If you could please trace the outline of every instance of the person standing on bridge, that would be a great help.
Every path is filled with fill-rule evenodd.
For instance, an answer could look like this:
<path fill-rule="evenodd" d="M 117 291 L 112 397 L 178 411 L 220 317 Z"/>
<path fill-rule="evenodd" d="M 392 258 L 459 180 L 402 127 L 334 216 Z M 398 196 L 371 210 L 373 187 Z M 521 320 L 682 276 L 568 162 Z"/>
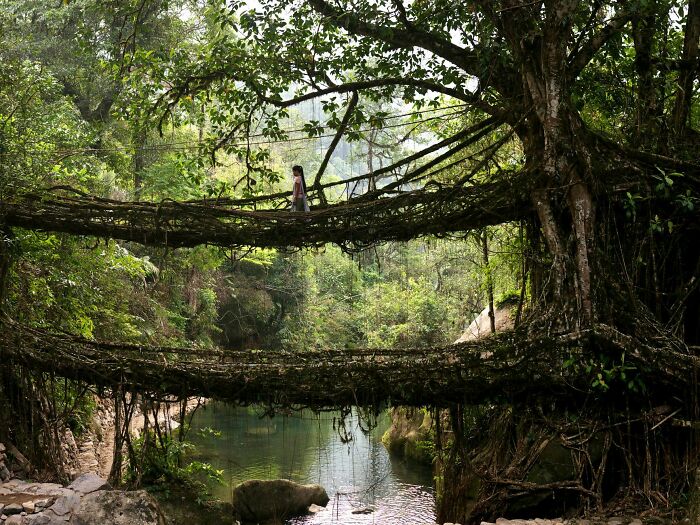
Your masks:
<path fill-rule="evenodd" d="M 296 165 L 292 167 L 293 177 L 293 190 L 291 211 L 310 211 L 307 200 L 306 185 L 302 166 Z"/>

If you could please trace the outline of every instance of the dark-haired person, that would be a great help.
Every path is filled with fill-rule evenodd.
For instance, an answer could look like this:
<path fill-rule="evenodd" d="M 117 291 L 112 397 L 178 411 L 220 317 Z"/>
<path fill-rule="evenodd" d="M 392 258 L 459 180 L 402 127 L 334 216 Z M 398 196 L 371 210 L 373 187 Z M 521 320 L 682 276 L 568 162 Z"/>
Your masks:
<path fill-rule="evenodd" d="M 307 202 L 306 185 L 302 166 L 296 165 L 292 167 L 293 177 L 293 185 L 292 204 L 291 211 L 309 211 L 309 207 Z"/>

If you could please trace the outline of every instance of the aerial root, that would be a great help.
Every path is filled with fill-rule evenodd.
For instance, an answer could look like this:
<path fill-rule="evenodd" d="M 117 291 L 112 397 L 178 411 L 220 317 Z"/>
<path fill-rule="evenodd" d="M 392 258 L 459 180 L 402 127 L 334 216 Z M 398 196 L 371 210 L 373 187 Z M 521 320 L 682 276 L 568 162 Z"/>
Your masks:
<path fill-rule="evenodd" d="M 276 409 L 301 405 L 310 407 L 377 406 L 386 404 L 421 406 L 448 406 L 453 403 L 477 404 L 489 401 L 500 403 L 525 402 L 533 396 L 549 396 L 575 404 L 589 391 L 596 372 L 607 366 L 621 366 L 618 362 L 624 352 L 624 369 L 665 400 L 681 395 L 690 388 L 698 358 L 671 343 L 645 342 L 601 324 L 585 330 L 540 336 L 528 332 L 526 327 L 455 345 L 427 348 L 305 350 L 300 352 L 243 350 L 239 351 L 205 350 L 93 341 L 70 335 L 31 328 L 6 319 L 0 340 L 2 358 L 36 370 L 53 370 L 57 375 L 110 387 L 121 384 L 131 391 L 149 392 L 158 395 L 211 397 L 242 403 L 260 403 Z"/>

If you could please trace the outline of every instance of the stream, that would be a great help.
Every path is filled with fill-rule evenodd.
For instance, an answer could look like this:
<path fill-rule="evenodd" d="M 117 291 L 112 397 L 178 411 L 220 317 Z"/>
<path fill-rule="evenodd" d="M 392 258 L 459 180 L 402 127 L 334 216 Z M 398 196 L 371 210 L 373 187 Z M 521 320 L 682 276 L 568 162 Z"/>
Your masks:
<path fill-rule="evenodd" d="M 386 414 L 380 416 L 376 426 L 368 434 L 361 431 L 355 410 L 345 420 L 345 430 L 338 430 L 338 412 L 314 413 L 308 410 L 261 418 L 262 410 L 254 407 L 241 408 L 214 402 L 194 413 L 189 439 L 197 446 L 197 460 L 208 462 L 218 469 L 224 469 L 225 485 L 212 486 L 212 494 L 224 501 L 231 501 L 231 490 L 236 484 L 249 479 L 274 479 L 283 478 L 302 483 L 319 483 L 326 489 L 330 499 L 326 509 L 316 514 L 290 520 L 288 524 L 303 525 L 335 523 L 352 524 L 416 525 L 435 522 L 435 496 L 431 469 L 390 457 L 381 442 L 381 437 L 391 422 Z M 352 435 L 352 439 L 346 444 L 341 437 Z M 212 429 L 221 433 L 218 437 L 212 432 L 200 429 Z M 353 513 L 363 509 L 367 514 Z"/>

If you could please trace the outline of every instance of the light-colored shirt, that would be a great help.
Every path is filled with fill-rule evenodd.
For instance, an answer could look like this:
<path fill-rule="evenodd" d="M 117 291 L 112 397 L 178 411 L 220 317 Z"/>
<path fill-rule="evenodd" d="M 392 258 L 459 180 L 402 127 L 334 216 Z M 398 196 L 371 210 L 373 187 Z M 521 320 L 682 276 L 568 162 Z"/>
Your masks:
<path fill-rule="evenodd" d="M 294 177 L 293 200 L 295 200 L 298 198 L 304 197 L 304 190 L 301 175 L 295 175 Z"/>

